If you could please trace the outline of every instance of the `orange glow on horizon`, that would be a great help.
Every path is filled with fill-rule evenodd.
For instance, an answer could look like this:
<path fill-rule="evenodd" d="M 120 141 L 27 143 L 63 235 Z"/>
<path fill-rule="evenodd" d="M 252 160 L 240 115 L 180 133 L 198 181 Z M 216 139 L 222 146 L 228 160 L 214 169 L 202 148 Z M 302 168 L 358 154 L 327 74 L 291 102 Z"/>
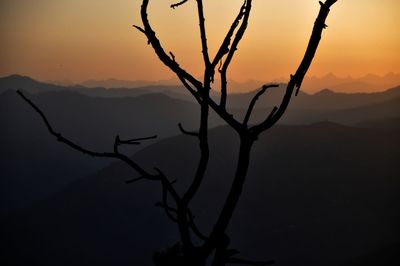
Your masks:
<path fill-rule="evenodd" d="M 122 0 L 117 2 L 110 0 L 70 0 L 66 1 L 40 0 L 33 1 L 23 0 L 7 0 L 0 3 L 1 14 L 0 35 L 2 45 L 0 51 L 0 76 L 16 73 L 31 76 L 43 80 L 62 80 L 66 79 L 77 82 L 89 79 L 102 79 L 113 78 L 129 80 L 155 80 L 170 79 L 173 75 L 158 59 L 142 34 L 132 28 L 132 24 L 140 24 L 139 10 L 141 1 Z M 359 76 L 369 73 L 382 75 L 388 72 L 400 72 L 400 20 L 397 13 L 400 8 L 400 0 L 355 0 L 349 1 L 339 0 L 332 9 L 328 21 L 329 27 L 325 32 L 316 57 L 308 75 L 320 76 L 332 72 L 340 76 Z M 319 9 L 318 0 L 304 0 L 300 1 L 288 0 L 254 0 L 253 12 L 248 29 L 230 68 L 230 78 L 239 81 L 250 79 L 267 80 L 288 76 L 294 72 L 304 52 L 315 19 Z M 173 51 L 181 65 L 197 76 L 201 75 L 202 60 L 194 1 L 174 10 L 168 7 L 173 1 L 153 0 L 149 12 L 149 17 L 159 37 L 167 51 Z M 205 1 L 206 15 L 206 23 L 211 54 L 215 53 L 241 4 L 242 0 L 221 0 L 217 1 Z"/>

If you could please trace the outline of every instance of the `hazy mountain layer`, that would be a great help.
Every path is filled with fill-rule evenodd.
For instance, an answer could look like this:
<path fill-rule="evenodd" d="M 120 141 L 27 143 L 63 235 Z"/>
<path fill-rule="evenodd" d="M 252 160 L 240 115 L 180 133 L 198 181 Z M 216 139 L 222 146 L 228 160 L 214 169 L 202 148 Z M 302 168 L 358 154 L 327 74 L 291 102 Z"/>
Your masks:
<path fill-rule="evenodd" d="M 136 96 L 149 93 L 162 93 L 174 98 L 194 102 L 193 98 L 182 86 L 168 86 L 162 85 L 133 88 L 121 88 L 107 89 L 102 87 L 90 88 L 79 86 L 61 86 L 44 83 L 36 81 L 28 77 L 14 75 L 12 76 L 0 78 L 0 93 L 12 89 L 23 89 L 28 92 L 33 93 L 64 90 L 78 92 L 85 95 L 100 97 L 119 97 Z M 294 97 L 290 108 L 300 109 L 323 110 L 333 110 L 351 108 L 379 103 L 398 97 L 400 97 L 400 87 L 396 87 L 382 92 L 372 93 L 343 93 L 333 92 L 328 85 L 324 89 L 314 94 L 309 94 L 301 91 L 298 97 Z M 281 102 L 285 89 L 285 85 L 281 83 L 281 87 L 272 89 L 260 98 L 256 108 L 260 108 L 273 107 Z M 252 98 L 256 93 L 257 88 L 254 84 L 252 91 L 245 93 L 232 93 L 228 99 L 228 107 L 243 109 L 247 107 Z M 219 93 L 213 90 L 212 95 L 217 102 Z"/>
<path fill-rule="evenodd" d="M 60 90 L 30 95 L 33 101 L 39 105 L 47 115 L 55 129 L 83 146 L 100 151 L 107 151 L 111 149 L 116 135 L 126 138 L 132 138 L 157 134 L 161 138 L 179 134 L 177 123 L 182 122 L 185 128 L 190 130 L 198 128 L 198 106 L 194 103 L 176 99 L 160 94 L 148 94 L 135 97 L 113 98 L 91 97 L 75 92 Z M 59 189 L 70 182 L 107 164 L 109 160 L 96 160 L 78 153 L 60 144 L 49 134 L 40 118 L 12 89 L 0 95 L 0 123 L 3 129 L 0 134 L 0 144 L 2 148 L 0 155 L 3 174 L 1 180 L 1 213 L 11 211 L 37 200 L 41 199 Z M 400 117 L 400 98 L 392 98 L 391 100 L 372 105 L 340 110 L 322 110 L 298 109 L 290 107 L 280 123 L 287 124 L 306 124 L 322 121 L 333 121 L 345 124 L 354 124 L 370 120 L 376 120 Z M 270 109 L 255 109 L 252 121 L 261 121 L 269 114 Z M 221 125 L 221 121 L 216 118 L 215 114 L 211 113 L 210 122 L 211 127 Z M 236 118 L 242 118 L 246 110 L 236 108 L 232 110 Z M 131 154 L 140 147 L 132 147 L 125 152 Z M 295 98 L 293 104 L 299 99 Z M 142 147 L 149 143 L 143 143 Z"/>

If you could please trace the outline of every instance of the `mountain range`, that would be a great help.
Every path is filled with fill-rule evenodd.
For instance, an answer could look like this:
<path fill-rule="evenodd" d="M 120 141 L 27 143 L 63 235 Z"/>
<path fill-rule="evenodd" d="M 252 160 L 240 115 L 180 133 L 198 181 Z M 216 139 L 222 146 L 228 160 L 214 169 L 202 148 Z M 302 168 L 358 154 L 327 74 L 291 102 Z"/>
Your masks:
<path fill-rule="evenodd" d="M 42 108 L 57 131 L 86 147 L 103 151 L 111 150 L 115 135 L 128 138 L 156 135 L 161 139 L 179 134 L 177 124 L 182 123 L 185 129 L 196 130 L 199 113 L 197 105 L 191 101 L 184 100 L 186 96 L 174 97 L 179 94 L 166 89 L 164 94 L 149 92 L 143 89 L 120 89 L 124 95 L 134 95 L 129 97 L 115 96 L 111 89 L 98 89 L 104 92 L 102 97 L 91 95 L 91 89 L 80 87 L 66 87 L 37 82 L 27 77 L 12 76 L 0 80 L 0 122 L 3 128 L 0 134 L 1 158 L 1 165 L 4 174 L 1 180 L 1 214 L 8 213 L 42 199 L 57 191 L 67 184 L 108 164 L 109 160 L 95 160 L 80 154 L 58 143 L 49 135 L 37 114 L 17 95 L 13 89 L 22 88 L 34 102 Z M 315 123 L 321 121 L 329 121 L 349 125 L 358 125 L 364 123 L 391 119 L 395 121 L 400 115 L 400 86 L 380 93 L 368 94 L 347 94 L 325 91 L 312 95 L 302 93 L 293 100 L 281 123 L 294 125 Z M 267 93 L 258 103 L 252 117 L 252 123 L 265 119 L 274 103 L 279 103 L 283 89 L 277 88 Z M 233 94 L 228 98 L 232 113 L 240 120 L 243 116 L 246 106 L 255 92 L 243 94 Z M 210 126 L 213 127 L 224 124 L 214 113 L 210 113 Z M 131 147 L 125 151 L 129 154 L 153 142 L 145 142 L 139 147 Z M 39 175 L 42 182 L 35 182 Z M 60 178 L 54 178 L 55 174 Z"/>
<path fill-rule="evenodd" d="M 102 87 L 91 88 L 80 86 L 63 86 L 40 82 L 28 77 L 16 75 L 0 78 L 0 93 L 9 90 L 22 89 L 30 93 L 37 93 L 53 91 L 68 91 L 77 92 L 84 95 L 99 97 L 116 98 L 142 95 L 152 93 L 162 93 L 173 98 L 194 102 L 193 97 L 181 86 L 163 86 L 165 85 L 129 88 L 119 88 L 109 89 Z M 291 105 L 292 108 L 311 109 L 333 109 L 352 108 L 364 105 L 377 103 L 392 99 L 395 97 L 400 97 L 400 82 L 391 89 L 387 89 L 381 92 L 369 93 L 341 93 L 335 92 L 329 89 L 324 89 L 314 94 L 310 94 L 301 91 L 298 96 L 293 98 Z M 257 107 L 272 107 L 280 103 L 284 93 L 285 84 L 280 84 L 280 87 L 270 89 L 259 101 Z M 247 107 L 251 99 L 260 88 L 254 88 L 252 91 L 244 93 L 231 93 L 227 104 L 232 108 L 237 108 L 242 109 Z M 218 100 L 219 94 L 213 91 L 212 96 Z"/>
<path fill-rule="evenodd" d="M 158 139 L 144 142 L 139 146 L 126 147 L 123 151 L 148 168 L 156 166 L 179 180 L 176 185 L 180 190 L 188 184 L 198 155 L 194 139 L 181 134 L 176 124 L 181 123 L 188 130 L 195 130 L 198 126 L 199 107 L 180 86 L 156 86 L 112 89 L 57 85 L 36 81 L 28 77 L 14 75 L 0 79 L 0 167 L 2 171 L 0 182 L 1 262 L 5 265 L 149 265 L 154 252 L 174 243 L 177 238 L 176 229 L 153 204 L 160 198 L 159 188 L 146 182 L 126 186 L 125 180 L 135 177 L 136 173 L 117 161 L 96 159 L 79 153 L 58 142 L 48 132 L 39 116 L 14 91 L 20 89 L 43 110 L 56 131 L 85 147 L 99 151 L 111 151 L 116 134 L 123 139 L 157 135 Z M 253 153 L 249 177 L 241 203 L 230 228 L 233 243 L 247 258 L 275 259 L 278 266 L 301 265 L 377 265 L 392 265 L 382 263 L 389 258 L 398 259 L 400 233 L 397 226 L 399 222 L 400 190 L 398 176 L 400 113 L 400 85 L 381 92 L 371 93 L 340 93 L 326 89 L 314 94 L 302 92 L 292 102 L 279 125 L 262 135 Z M 211 162 L 207 180 L 195 203 L 194 210 L 201 229 L 208 232 L 230 183 L 237 150 L 237 139 L 211 111 L 210 120 Z M 281 100 L 284 84 L 269 91 L 257 102 L 251 122 L 262 121 Z M 246 93 L 231 93 L 228 98 L 228 108 L 240 120 L 257 89 Z M 213 97 L 218 101 L 218 93 L 213 93 Z"/>
<path fill-rule="evenodd" d="M 361 92 L 367 92 L 382 91 L 390 87 L 393 87 L 400 84 L 400 74 L 397 73 L 390 72 L 381 76 L 373 74 L 369 74 L 355 78 L 350 76 L 346 77 L 339 77 L 332 73 L 327 73 L 326 75 L 318 77 L 314 76 L 306 77 L 303 84 L 303 90 L 309 93 L 314 93 L 324 89 L 328 88 L 336 92 L 346 92 L 350 93 Z M 107 79 L 103 80 L 92 80 L 84 81 L 77 84 L 87 87 L 103 87 L 107 88 L 136 87 L 156 86 L 165 85 L 169 85 L 173 86 L 179 84 L 179 80 L 174 79 L 155 81 L 133 81 L 113 79 Z M 234 80 L 229 80 L 230 91 L 234 93 L 245 92 L 253 90 L 270 81 L 254 80 L 250 79 L 241 83 Z M 280 83 L 289 81 L 286 77 L 272 80 L 272 81 Z M 71 82 L 62 82 L 52 81 L 51 83 L 56 83 L 60 85 L 75 85 Z M 219 80 L 216 79 L 215 83 L 218 84 Z"/>

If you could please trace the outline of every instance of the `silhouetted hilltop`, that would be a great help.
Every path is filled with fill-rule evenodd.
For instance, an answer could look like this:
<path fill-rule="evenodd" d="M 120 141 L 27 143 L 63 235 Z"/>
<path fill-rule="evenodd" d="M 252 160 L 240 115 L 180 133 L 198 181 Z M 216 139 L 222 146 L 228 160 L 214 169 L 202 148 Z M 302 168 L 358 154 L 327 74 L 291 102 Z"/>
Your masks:
<path fill-rule="evenodd" d="M 17 75 L 13 75 L 0 78 L 0 93 L 1 93 L 10 89 L 13 90 L 22 89 L 30 93 L 40 93 L 54 91 L 68 91 L 77 92 L 87 96 L 102 97 L 108 97 L 112 98 L 117 97 L 129 97 L 152 93 L 165 93 L 178 98 L 186 98 L 184 89 L 180 86 L 175 86 L 155 85 L 131 88 L 117 88 L 109 89 L 102 87 L 96 87 L 90 88 L 79 85 L 68 86 L 56 85 L 38 81 L 28 77 Z"/>
<path fill-rule="evenodd" d="M 323 122 L 308 126 L 276 126 L 260 138 L 253 153 L 248 180 L 240 204 L 229 229 L 232 236 L 232 247 L 241 250 L 242 256 L 263 259 L 275 259 L 277 266 L 295 265 L 328 266 L 340 265 L 380 248 L 396 243 L 400 237 L 398 211 L 400 186 L 398 164 L 400 153 L 400 143 L 397 133 L 343 126 L 333 123 Z M 150 258 L 154 251 L 173 244 L 177 236 L 175 225 L 166 218 L 162 209 L 153 206 L 161 197 L 158 185 L 148 180 L 126 186 L 125 181 L 138 175 L 122 163 L 116 162 L 98 173 L 75 182 L 61 192 L 9 221 L 7 229 L 9 243 L 7 251 L 20 266 L 27 261 L 34 261 L 38 265 L 123 265 L 151 265 Z M 232 180 L 233 168 L 237 151 L 238 138 L 224 127 L 215 129 L 210 132 L 211 161 L 204 185 L 195 201 L 194 212 L 201 231 L 209 232 L 208 221 L 213 221 Z M 177 179 L 177 190 L 187 185 L 194 171 L 198 156 L 196 140 L 188 136 L 178 136 L 157 142 L 135 154 L 134 159 L 150 169 L 155 166 L 159 167 L 172 179 Z M 14 244 L 19 248 L 11 250 Z"/>
<path fill-rule="evenodd" d="M 9 76 L 0 78 L 0 93 L 11 89 L 12 90 L 23 89 L 31 93 L 37 93 L 51 91 L 59 91 L 65 89 L 65 87 L 46 83 L 39 82 L 31 78 L 26 76 L 16 75 L 11 75 Z"/>

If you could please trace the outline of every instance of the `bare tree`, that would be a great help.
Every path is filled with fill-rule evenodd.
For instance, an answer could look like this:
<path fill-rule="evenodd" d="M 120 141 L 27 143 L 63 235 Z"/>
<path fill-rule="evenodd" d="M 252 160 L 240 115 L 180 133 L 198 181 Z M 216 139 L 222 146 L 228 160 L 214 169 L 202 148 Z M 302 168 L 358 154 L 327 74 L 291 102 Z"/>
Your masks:
<path fill-rule="evenodd" d="M 200 157 L 194 177 L 188 188 L 181 194 L 174 188 L 174 182 L 159 169 L 147 170 L 119 151 L 119 145 L 138 144 L 142 141 L 155 137 L 122 140 L 117 136 L 114 142 L 114 150 L 110 152 L 95 152 L 84 148 L 66 138 L 54 130 L 42 111 L 20 91 L 17 91 L 23 99 L 31 105 L 42 118 L 51 134 L 55 136 L 58 140 L 83 153 L 97 157 L 117 158 L 128 164 L 141 176 L 127 182 L 131 183 L 141 180 L 148 180 L 158 182 L 162 188 L 162 201 L 156 204 L 165 210 L 166 215 L 178 225 L 180 237 L 180 243 L 154 256 L 155 265 L 181 265 L 204 266 L 211 257 L 213 266 L 222 266 L 227 264 L 262 265 L 273 264 L 273 261 L 258 262 L 237 258 L 237 251 L 230 248 L 230 242 L 226 232 L 240 197 L 248 170 L 252 146 L 261 134 L 276 124 L 285 112 L 293 94 L 297 95 L 307 71 L 313 59 L 320 41 L 323 29 L 327 27 L 325 23 L 331 7 L 338 0 L 319 1 L 320 7 L 305 54 L 295 74 L 291 75 L 282 100 L 265 118 L 262 122 L 254 125 L 248 124 L 257 101 L 269 88 L 279 86 L 274 84 L 264 85 L 260 91 L 254 96 L 249 105 L 243 121 L 238 121 L 226 108 L 228 94 L 227 71 L 247 27 L 252 8 L 252 0 L 245 0 L 216 54 L 213 58 L 209 55 L 203 5 L 203 0 L 196 0 L 204 66 L 204 78 L 201 82 L 180 66 L 172 52 L 167 53 L 161 44 L 148 19 L 148 10 L 149 0 L 142 0 L 141 11 L 142 26 L 133 26 L 143 33 L 159 58 L 179 79 L 187 90 L 192 94 L 200 106 L 200 123 L 198 132 L 189 132 L 179 123 L 179 128 L 182 133 L 197 138 L 199 143 Z M 240 140 L 240 147 L 235 172 L 229 193 L 211 231 L 205 234 L 201 232 L 195 224 L 194 217 L 190 209 L 190 204 L 202 184 L 209 161 L 208 120 L 210 109 L 214 111 L 229 126 L 237 133 Z M 210 91 L 214 85 L 214 79 L 218 72 L 220 79 L 220 90 L 221 94 L 219 102 L 210 97 Z M 175 9 L 189 1 L 184 0 L 170 6 Z"/>

